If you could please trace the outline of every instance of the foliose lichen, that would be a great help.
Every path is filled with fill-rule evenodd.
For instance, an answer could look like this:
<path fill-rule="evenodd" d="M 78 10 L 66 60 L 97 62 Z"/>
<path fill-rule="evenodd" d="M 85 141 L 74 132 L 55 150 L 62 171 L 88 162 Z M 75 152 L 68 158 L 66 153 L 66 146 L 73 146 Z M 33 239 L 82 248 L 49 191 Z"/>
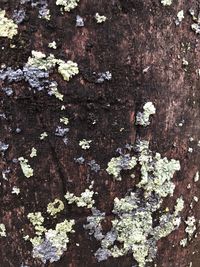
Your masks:
<path fill-rule="evenodd" d="M 64 11 L 70 12 L 71 10 L 77 7 L 80 0 L 56 0 L 56 5 L 59 5 L 63 7 Z"/>
<path fill-rule="evenodd" d="M 64 210 L 64 203 L 59 199 L 55 199 L 53 202 L 49 203 L 47 207 L 47 211 L 50 215 L 54 217 L 63 210 Z"/>
<path fill-rule="evenodd" d="M 18 158 L 22 171 L 27 178 L 31 178 L 29 177 L 33 176 L 33 170 L 28 162 L 28 160 L 23 157 L 20 157 Z"/>
<path fill-rule="evenodd" d="M 102 23 L 106 21 L 107 20 L 106 16 L 102 15 L 98 15 L 100 14 L 98 13 L 95 14 L 95 18 L 97 22 L 98 23 Z"/>
<path fill-rule="evenodd" d="M 2 223 L 0 223 L 0 237 L 6 237 L 6 228 L 4 224 Z"/>
<path fill-rule="evenodd" d="M 5 17 L 6 13 L 6 11 L 4 10 L 0 10 L 0 37 L 9 37 L 7 38 L 12 39 L 14 35 L 15 36 L 18 32 L 18 25 L 14 23 L 15 22 L 11 19 L 9 19 Z"/>
<path fill-rule="evenodd" d="M 149 125 L 150 123 L 149 119 L 150 115 L 152 115 L 156 113 L 156 109 L 152 102 L 147 102 L 143 107 L 144 112 L 138 112 L 136 118 L 136 125 L 138 125 L 145 126 L 145 127 Z"/>

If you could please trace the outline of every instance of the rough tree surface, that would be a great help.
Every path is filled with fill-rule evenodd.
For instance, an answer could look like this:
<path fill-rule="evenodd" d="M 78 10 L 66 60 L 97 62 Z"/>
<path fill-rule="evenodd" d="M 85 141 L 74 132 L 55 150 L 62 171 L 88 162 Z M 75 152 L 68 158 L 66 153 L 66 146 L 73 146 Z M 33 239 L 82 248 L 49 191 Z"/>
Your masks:
<path fill-rule="evenodd" d="M 200 247 L 199 228 L 200 212 L 198 198 L 200 194 L 199 182 L 194 183 L 194 176 L 199 171 L 200 141 L 200 35 L 191 28 L 200 9 L 199 0 L 183 1 L 173 0 L 171 5 L 163 5 L 160 0 L 112 0 L 108 1 L 80 0 L 74 10 L 60 12 L 61 6 L 56 5 L 56 0 L 36 1 L 0 0 L 0 9 L 6 10 L 6 17 L 16 21 L 16 13 L 23 9 L 24 16 L 18 27 L 18 33 L 11 38 L 0 37 L 0 58 L 1 68 L 23 69 L 34 49 L 47 55 L 54 54 L 55 58 L 65 61 L 71 60 L 79 65 L 79 73 L 68 81 L 64 81 L 57 68 L 53 68 L 47 79 L 57 81 L 59 92 L 64 95 L 63 101 L 49 95 L 45 87 L 41 90 L 34 88 L 24 79 L 17 81 L 0 80 L 0 131 L 1 151 L 0 220 L 6 227 L 6 236 L 0 237 L 0 267 L 91 267 L 95 266 L 106 267 L 127 267 L 138 266 L 131 254 L 116 258 L 110 257 L 105 261 L 98 262 L 94 255 L 100 246 L 99 242 L 82 227 L 91 213 L 90 209 L 68 204 L 64 196 L 68 190 L 78 196 L 94 181 L 93 190 L 99 194 L 94 194 L 95 206 L 106 215 L 102 223 L 103 233 L 108 232 L 111 226 L 113 202 L 116 197 L 121 198 L 134 188 L 140 179 L 140 171 L 136 170 L 134 179 L 130 177 L 131 170 L 122 170 L 122 181 L 115 180 L 106 170 L 109 161 L 114 157 L 119 156 L 116 149 L 135 142 L 137 138 L 149 140 L 151 151 L 158 152 L 164 157 L 179 160 L 181 168 L 173 177 L 173 182 L 176 186 L 173 196 L 165 198 L 159 210 L 154 214 L 155 224 L 160 212 L 166 208 L 172 211 L 177 197 L 183 196 L 184 208 L 181 214 L 181 222 L 179 227 L 157 242 L 158 251 L 154 260 L 145 266 L 170 267 L 200 267 Z M 70 233 L 66 250 L 58 261 L 44 263 L 32 254 L 32 243 L 22 237 L 27 235 L 34 236 L 34 230 L 26 215 L 33 212 L 42 212 L 45 219 L 44 225 L 47 229 L 54 228 L 57 223 L 69 219 L 75 219 L 74 233 Z M 156 113 L 150 117 L 150 125 L 143 127 L 135 123 L 137 112 L 141 111 L 145 103 L 150 101 L 156 106 Z M 186 237 L 185 222 L 189 216 L 195 216 L 196 228 L 185 248 L 180 245 L 180 241 Z M 65 205 L 64 210 L 55 218 L 47 214 L 47 205 L 56 198 L 62 200 Z M 27 159 L 33 169 L 34 175 L 27 179 L 23 173 L 18 160 L 19 156 Z M 63 137 L 54 134 L 58 126 L 69 128 L 69 132 Z M 90 149 L 82 149 L 78 142 L 84 139 L 91 140 Z M 107 17 L 105 22 L 97 23 L 95 16 L 96 12 Z M 84 19 L 84 27 L 76 27 L 76 19 L 77 14 Z M 177 15 L 180 10 L 184 10 L 184 19 L 176 26 Z M 92 160 L 99 164 L 100 170 L 95 171 L 87 164 Z M 50 19 L 39 15 L 45 7 L 50 10 Z M 113 76 L 99 82 L 98 78 L 107 72 Z M 67 126 L 60 123 L 60 117 L 66 117 L 70 120 Z M 30 154 L 33 147 L 37 149 L 37 156 L 30 159 Z M 83 164 L 78 164 L 74 158 L 82 157 L 86 160 Z M 57 45 L 56 49 L 50 48 L 48 44 L 55 41 Z M 20 194 L 12 193 L 14 186 L 20 189 Z M 49 135 L 40 141 L 40 135 L 45 132 Z M 189 13 L 190 8 L 194 10 L 194 17 Z M 10 145 L 6 150 L 1 143 Z M 8 88 L 14 90 L 10 96 Z"/>

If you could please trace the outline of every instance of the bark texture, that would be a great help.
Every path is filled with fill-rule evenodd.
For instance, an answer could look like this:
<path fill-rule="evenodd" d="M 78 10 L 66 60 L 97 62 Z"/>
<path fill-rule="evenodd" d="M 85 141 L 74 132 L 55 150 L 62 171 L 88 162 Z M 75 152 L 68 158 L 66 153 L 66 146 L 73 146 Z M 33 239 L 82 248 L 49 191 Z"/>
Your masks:
<path fill-rule="evenodd" d="M 7 229 L 7 238 L 0 238 L 0 267 L 19 267 L 23 264 L 32 267 L 91 267 L 95 266 L 108 267 L 132 267 L 134 262 L 131 255 L 98 263 L 92 254 L 99 248 L 99 243 L 82 228 L 90 211 L 72 206 L 67 206 L 59 218 L 76 218 L 75 234 L 71 234 L 68 249 L 58 262 L 44 264 L 31 256 L 32 245 L 23 239 L 24 232 L 31 234 L 31 226 L 27 218 L 29 212 L 40 211 L 47 216 L 46 226 L 52 228 L 55 224 L 54 219 L 49 218 L 46 209 L 47 204 L 57 198 L 64 201 L 64 193 L 68 190 L 78 195 L 86 189 L 90 181 L 94 180 L 94 190 L 100 193 L 95 198 L 98 208 L 106 213 L 107 217 L 103 225 L 105 231 L 109 226 L 109 218 L 115 197 L 123 197 L 127 190 L 134 185 L 134 181 L 126 171 L 122 182 L 115 182 L 105 170 L 110 159 L 116 155 L 116 149 L 128 143 L 134 143 L 137 136 L 150 140 L 151 150 L 160 152 L 164 156 L 180 160 L 182 170 L 173 177 L 176 188 L 174 196 L 165 201 L 164 206 L 172 207 L 176 196 L 183 195 L 186 207 L 182 213 L 183 220 L 193 214 L 198 221 L 200 217 L 200 211 L 198 201 L 191 210 L 190 205 L 194 196 L 200 197 L 200 185 L 192 180 L 199 167 L 200 147 L 196 146 L 200 138 L 200 78 L 197 72 L 200 67 L 199 59 L 200 55 L 199 37 L 191 29 L 192 19 L 188 12 L 191 7 L 198 12 L 199 0 L 183 1 L 174 1 L 170 7 L 163 7 L 159 0 L 116 0 L 104 1 L 81 0 L 77 8 L 70 12 L 61 13 L 54 0 L 48 1 L 51 17 L 49 21 L 38 18 L 39 7 L 31 7 L 30 3 L 20 4 L 18 0 L 0 1 L 0 8 L 6 10 L 8 16 L 12 17 L 14 10 L 25 9 L 25 19 L 19 26 L 19 33 L 11 40 L 0 37 L 0 62 L 14 68 L 24 66 L 33 49 L 47 54 L 52 53 L 58 58 L 73 60 L 79 64 L 80 73 L 67 84 L 55 70 L 51 77 L 59 83 L 59 90 L 64 96 L 63 104 L 67 110 L 60 111 L 60 102 L 55 98 L 50 96 L 44 91 L 36 92 L 29 90 L 26 82 L 11 83 L 14 93 L 10 98 L 1 89 L 0 94 L 0 114 L 5 114 L 6 118 L 2 115 L 0 119 L 0 140 L 9 144 L 9 148 L 1 159 L 0 166 L 1 170 L 10 168 L 8 181 L 1 178 L 0 210 L 1 218 Z M 156 263 L 158 267 L 188 267 L 191 261 L 195 267 L 200 267 L 200 246 L 199 229 L 197 225 L 197 238 L 193 238 L 185 249 L 178 244 L 185 236 L 183 222 L 180 227 L 158 243 L 158 253 L 153 263 L 146 266 L 152 266 Z M 149 126 L 145 128 L 135 125 L 135 115 L 148 100 L 155 104 L 157 111 Z M 30 161 L 34 169 L 34 176 L 28 179 L 24 177 L 18 164 L 13 163 L 13 159 L 21 156 L 28 157 L 31 147 L 37 147 L 38 155 Z M 66 115 L 70 120 L 67 146 L 54 134 L 61 115 Z M 94 159 L 102 167 L 99 173 L 92 172 L 87 164 L 79 165 L 73 159 L 82 156 L 88 160 Z M 112 80 L 97 85 L 95 74 L 106 71 L 112 72 Z M 83 151 L 77 142 L 85 138 L 92 141 L 90 150 Z M 108 21 L 99 25 L 94 18 L 96 12 L 106 16 Z M 183 8 L 185 17 L 179 26 L 174 25 L 177 14 Z M 85 26 L 81 28 L 75 26 L 76 14 L 85 19 Z M 48 43 L 54 40 L 58 43 L 56 51 L 48 48 Z M 13 186 L 18 186 L 21 192 L 18 196 L 11 193 Z M 48 131 L 48 138 L 43 141 L 39 140 L 40 133 Z M 182 63 L 183 57 L 190 63 L 184 67 Z M 193 153 L 188 152 L 189 147 L 193 147 Z M 20 128 L 21 132 L 16 134 L 16 128 Z M 15 44 L 15 48 L 10 48 L 10 44 Z M 188 141 L 191 136 L 195 141 Z M 191 189 L 186 188 L 190 182 Z M 183 121 L 183 127 L 178 126 Z"/>

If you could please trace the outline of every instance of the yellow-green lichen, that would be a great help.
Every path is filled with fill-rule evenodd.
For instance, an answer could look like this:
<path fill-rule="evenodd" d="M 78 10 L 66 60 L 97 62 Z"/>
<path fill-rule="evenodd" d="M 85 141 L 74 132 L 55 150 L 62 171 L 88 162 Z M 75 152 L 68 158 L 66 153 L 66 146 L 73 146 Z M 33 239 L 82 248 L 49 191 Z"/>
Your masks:
<path fill-rule="evenodd" d="M 6 237 L 6 228 L 4 224 L 2 223 L 0 223 L 0 237 Z"/>
<path fill-rule="evenodd" d="M 71 77 L 72 78 L 75 75 L 79 73 L 79 71 L 77 63 L 76 63 L 72 61 L 68 61 L 66 62 L 59 60 L 58 63 L 59 64 L 58 71 L 63 77 L 64 80 L 69 81 Z"/>
<path fill-rule="evenodd" d="M 37 148 L 36 150 L 33 146 L 31 150 L 30 157 L 32 158 L 37 156 Z"/>
<path fill-rule="evenodd" d="M 48 47 L 53 49 L 57 49 L 57 45 L 55 41 L 51 42 L 48 44 Z"/>
<path fill-rule="evenodd" d="M 76 203 L 77 206 L 79 207 L 83 207 L 92 208 L 95 202 L 93 199 L 94 191 L 93 191 L 89 189 L 91 188 L 87 189 L 83 192 L 82 191 L 81 196 L 78 197 L 73 194 L 74 193 L 67 192 L 64 197 L 65 197 L 65 198 L 68 202 L 69 204 Z"/>
<path fill-rule="evenodd" d="M 28 160 L 23 157 L 20 157 L 18 158 L 22 171 L 27 178 L 31 178 L 29 177 L 33 176 L 33 170 L 30 165 L 29 166 Z"/>
<path fill-rule="evenodd" d="M 115 180 L 121 180 L 121 177 L 120 172 L 123 170 L 129 170 L 133 169 L 136 166 L 137 162 L 135 157 L 134 156 L 130 156 L 130 154 L 126 154 L 118 157 L 112 158 L 108 164 L 108 166 L 106 170 L 109 174 L 113 176 Z"/>
<path fill-rule="evenodd" d="M 138 125 L 145 126 L 145 127 L 149 125 L 150 124 L 149 119 L 151 114 L 152 115 L 156 113 L 156 109 L 152 102 L 147 102 L 143 107 L 143 112 L 138 112 L 136 118 L 136 124 Z"/>
<path fill-rule="evenodd" d="M 0 10 L 0 37 L 7 37 L 11 39 L 18 33 L 18 28 L 17 24 L 14 23 L 14 21 L 5 17 L 6 13 L 5 10 Z"/>
<path fill-rule="evenodd" d="M 165 6 L 170 6 L 172 4 L 172 0 L 161 0 L 161 4 Z"/>
<path fill-rule="evenodd" d="M 68 125 L 69 121 L 70 120 L 66 117 L 62 117 L 61 119 L 60 117 L 60 122 L 66 125 Z"/>
<path fill-rule="evenodd" d="M 56 5 L 62 6 L 64 10 L 65 11 L 69 12 L 73 9 L 77 7 L 80 0 L 56 0 Z"/>
<path fill-rule="evenodd" d="M 82 149 L 86 150 L 90 148 L 90 144 L 92 141 L 93 140 L 88 140 L 84 139 L 80 141 L 79 142 L 79 147 L 80 145 Z"/>
<path fill-rule="evenodd" d="M 95 14 L 95 18 L 97 22 L 98 23 L 102 23 L 106 21 L 107 20 L 106 16 L 102 15 L 98 15 L 100 14 L 98 13 Z"/>
<path fill-rule="evenodd" d="M 47 207 L 47 211 L 50 215 L 55 217 L 57 214 L 58 213 L 62 211 L 63 209 L 64 211 L 64 204 L 61 200 L 57 199 L 56 198 L 53 202 L 49 203 Z"/>

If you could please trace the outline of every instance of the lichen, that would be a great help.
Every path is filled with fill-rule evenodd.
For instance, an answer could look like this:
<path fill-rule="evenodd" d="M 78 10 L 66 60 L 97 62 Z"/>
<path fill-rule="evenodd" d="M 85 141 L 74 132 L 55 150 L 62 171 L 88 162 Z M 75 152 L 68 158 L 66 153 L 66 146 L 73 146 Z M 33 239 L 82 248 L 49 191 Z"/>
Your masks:
<path fill-rule="evenodd" d="M 33 147 L 32 146 L 30 157 L 32 158 L 37 156 L 37 149 Z"/>
<path fill-rule="evenodd" d="M 194 181 L 195 183 L 199 181 L 199 171 L 197 171 L 194 177 Z"/>
<path fill-rule="evenodd" d="M 56 217 L 57 213 L 62 212 L 60 211 L 64 210 L 64 204 L 61 200 L 57 199 L 56 198 L 53 202 L 49 203 L 47 207 L 47 211 L 51 216 Z"/>
<path fill-rule="evenodd" d="M 61 119 L 60 117 L 60 122 L 66 125 L 68 125 L 69 121 L 70 120 L 66 117 L 62 117 Z"/>
<path fill-rule="evenodd" d="M 106 16 L 102 15 L 98 15 L 100 14 L 98 13 L 95 14 L 95 18 L 97 22 L 98 23 L 102 23 L 106 21 L 107 20 Z"/>
<path fill-rule="evenodd" d="M 79 147 L 80 145 L 82 149 L 86 150 L 90 148 L 90 144 L 92 141 L 93 140 L 88 140 L 84 139 L 79 141 Z"/>
<path fill-rule="evenodd" d="M 57 49 L 57 45 L 55 41 L 51 42 L 48 44 L 48 47 L 53 49 Z"/>
<path fill-rule="evenodd" d="M 20 193 L 20 188 L 19 188 L 15 186 L 12 188 L 12 194 L 14 194 L 19 195 Z"/>
<path fill-rule="evenodd" d="M 18 32 L 18 28 L 17 23 L 16 25 L 12 19 L 9 19 L 5 17 L 6 13 L 5 10 L 0 10 L 0 37 L 9 37 L 7 38 L 12 39 L 14 35 L 15 36 Z"/>
<path fill-rule="evenodd" d="M 40 139 L 40 140 L 44 140 L 48 135 L 47 132 L 43 132 L 42 134 L 41 132 Z"/>
<path fill-rule="evenodd" d="M 130 156 L 130 154 L 127 154 L 123 155 L 118 156 L 120 157 L 115 157 L 111 159 L 106 170 L 109 174 L 113 176 L 115 180 L 121 181 L 121 179 L 122 179 L 120 174 L 122 170 L 130 170 L 134 168 L 136 166 L 137 162 L 135 157 L 134 156 Z"/>
<path fill-rule="evenodd" d="M 2 223 L 0 223 L 0 237 L 6 237 L 6 228 L 4 224 Z"/>
<path fill-rule="evenodd" d="M 56 5 L 59 5 L 63 7 L 64 11 L 70 12 L 72 10 L 77 7 L 80 0 L 56 0 Z"/>
<path fill-rule="evenodd" d="M 71 77 L 72 78 L 75 75 L 79 73 L 79 71 L 77 63 L 76 63 L 72 61 L 68 61 L 66 62 L 59 60 L 58 63 L 59 64 L 58 71 L 63 77 L 64 80 L 69 81 Z"/>
<path fill-rule="evenodd" d="M 161 0 L 161 4 L 165 6 L 170 6 L 172 4 L 172 0 Z"/>
<path fill-rule="evenodd" d="M 29 166 L 28 160 L 23 157 L 20 157 L 18 158 L 22 171 L 27 178 L 31 178 L 29 177 L 33 176 L 33 170 L 30 165 Z"/>
<path fill-rule="evenodd" d="M 187 226 L 186 227 L 185 232 L 187 233 L 189 241 L 190 240 L 191 240 L 194 233 L 196 229 L 196 221 L 194 216 L 189 216 L 185 222 Z"/>
<path fill-rule="evenodd" d="M 152 102 L 147 102 L 143 107 L 143 114 L 142 112 L 138 112 L 136 118 L 136 125 L 141 125 L 146 127 L 147 126 L 150 124 L 149 119 L 150 115 L 151 115 L 155 114 L 156 110 L 155 107 Z"/>
<path fill-rule="evenodd" d="M 94 191 L 93 191 L 89 188 L 90 189 L 85 189 L 85 191 L 81 193 L 82 194 L 78 197 L 73 194 L 74 193 L 66 192 L 66 193 L 64 197 L 68 201 L 68 205 L 69 204 L 77 203 L 75 204 L 79 207 L 83 207 L 92 208 L 95 202 L 93 199 Z"/>
<path fill-rule="evenodd" d="M 58 99 L 61 101 L 63 101 L 64 95 L 59 92 L 57 87 L 57 83 L 55 82 L 51 82 L 49 86 L 49 91 L 48 93 L 50 96 L 53 95 Z"/>

